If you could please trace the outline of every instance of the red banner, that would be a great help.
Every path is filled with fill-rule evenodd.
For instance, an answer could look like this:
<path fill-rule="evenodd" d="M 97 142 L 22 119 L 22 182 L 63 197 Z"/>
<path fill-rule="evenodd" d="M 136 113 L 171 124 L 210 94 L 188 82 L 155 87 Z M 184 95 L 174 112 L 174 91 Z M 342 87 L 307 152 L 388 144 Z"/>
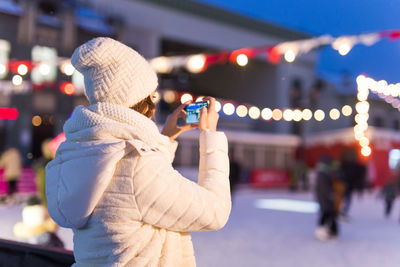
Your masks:
<path fill-rule="evenodd" d="M 289 186 L 289 175 L 288 171 L 279 169 L 254 169 L 251 173 L 250 177 L 251 185 L 254 187 L 285 187 Z"/>

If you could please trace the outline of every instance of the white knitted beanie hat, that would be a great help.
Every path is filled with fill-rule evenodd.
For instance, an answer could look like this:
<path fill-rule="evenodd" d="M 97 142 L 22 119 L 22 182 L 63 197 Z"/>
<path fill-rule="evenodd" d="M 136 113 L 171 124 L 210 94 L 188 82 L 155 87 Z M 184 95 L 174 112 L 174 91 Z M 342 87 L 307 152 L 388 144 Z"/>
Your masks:
<path fill-rule="evenodd" d="M 146 60 L 134 50 L 123 44 L 110 38 L 100 37 L 91 40 L 78 47 L 74 52 L 71 59 L 71 63 L 77 70 L 83 74 L 86 94 L 91 105 L 100 102 L 112 103 L 127 107 L 131 107 L 151 94 L 158 87 L 157 75 Z"/>

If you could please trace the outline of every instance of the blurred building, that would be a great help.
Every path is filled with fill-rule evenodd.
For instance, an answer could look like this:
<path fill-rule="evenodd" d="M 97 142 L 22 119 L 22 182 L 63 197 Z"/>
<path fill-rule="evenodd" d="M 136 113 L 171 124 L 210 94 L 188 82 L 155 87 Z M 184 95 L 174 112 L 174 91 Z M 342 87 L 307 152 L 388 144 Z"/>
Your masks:
<path fill-rule="evenodd" d="M 109 36 L 117 39 L 137 50 L 148 59 L 160 56 L 172 56 L 235 50 L 240 48 L 273 45 L 284 41 L 310 38 L 310 35 L 274 25 L 195 1 L 165 0 L 66 0 L 62 1 L 42 0 L 1 0 L 0 8 L 0 106 L 17 108 L 19 112 L 18 120 L 0 120 L 0 147 L 6 144 L 18 145 L 27 159 L 39 157 L 41 141 L 62 132 L 62 126 L 76 105 L 88 105 L 84 96 L 82 76 L 72 68 L 68 60 L 74 48 L 92 38 L 99 36 Z M 322 121 L 312 120 L 299 122 L 280 120 L 251 119 L 248 115 L 242 118 L 235 113 L 228 115 L 221 111 L 220 127 L 226 129 L 231 140 L 230 151 L 247 168 L 276 168 L 287 169 L 293 165 L 294 151 L 306 139 L 309 144 L 315 134 L 354 126 L 354 113 L 334 119 L 329 118 L 332 107 L 340 110 L 345 105 L 355 106 L 356 85 L 345 79 L 341 85 L 333 85 L 318 79 L 315 73 L 315 67 L 319 52 L 313 51 L 299 57 L 292 63 L 271 64 L 263 57 L 251 59 L 245 67 L 227 63 L 213 65 L 200 73 L 192 73 L 182 68 L 167 74 L 160 74 L 160 91 L 173 92 L 173 99 L 169 101 L 161 100 L 158 121 L 162 122 L 167 113 L 179 104 L 178 96 L 187 91 L 195 96 L 210 95 L 219 99 L 223 105 L 225 99 L 235 104 L 284 110 L 288 108 L 315 111 L 319 109 L 325 112 Z M 394 110 L 377 99 L 374 103 L 371 117 L 372 125 L 398 130 L 400 126 Z M 177 164 L 191 166 L 197 164 L 197 145 L 195 133 L 187 133 L 181 137 L 181 145 L 177 154 Z"/>

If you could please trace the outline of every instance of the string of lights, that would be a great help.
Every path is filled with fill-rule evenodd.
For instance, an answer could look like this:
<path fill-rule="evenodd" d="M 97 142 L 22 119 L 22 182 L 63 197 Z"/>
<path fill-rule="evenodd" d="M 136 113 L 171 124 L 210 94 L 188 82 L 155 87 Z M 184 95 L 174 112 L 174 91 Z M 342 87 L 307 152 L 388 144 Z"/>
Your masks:
<path fill-rule="evenodd" d="M 358 141 L 361 148 L 361 154 L 366 157 L 370 155 L 372 151 L 370 144 L 370 140 L 367 134 L 368 128 L 369 111 L 370 105 L 368 99 L 370 91 L 381 98 L 386 102 L 390 104 L 395 108 L 400 111 L 400 101 L 398 98 L 400 95 L 400 83 L 394 84 L 388 84 L 386 80 L 376 81 L 371 78 L 364 75 L 359 75 L 356 80 L 357 84 L 357 91 L 358 89 L 357 97 L 358 101 L 355 106 L 356 113 L 355 118 L 356 125 L 354 127 L 354 138 Z"/>
<path fill-rule="evenodd" d="M 256 106 L 244 104 L 237 104 L 235 101 L 218 99 L 216 102 L 216 110 L 228 116 L 236 115 L 240 118 L 244 118 L 248 117 L 254 120 L 261 119 L 268 121 L 272 120 L 277 121 L 281 120 L 298 122 L 302 121 L 308 121 L 314 118 L 316 121 L 320 122 L 326 119 L 337 120 L 342 116 L 347 117 L 351 115 L 353 111 L 350 105 L 345 105 L 339 108 L 333 108 L 326 112 L 320 109 L 313 111 L 307 108 L 303 109 L 291 109 L 289 108 L 285 109 L 264 107 L 262 108 Z M 161 94 L 164 101 L 169 104 L 179 101 L 180 103 L 184 103 L 187 101 L 202 101 L 203 96 L 194 97 L 192 94 L 186 92 L 182 93 L 172 90 L 164 90 Z"/>
<path fill-rule="evenodd" d="M 386 30 L 365 34 L 334 37 L 329 35 L 325 35 L 308 39 L 280 43 L 273 46 L 268 46 L 243 48 L 232 51 L 223 51 L 210 54 L 200 54 L 180 56 L 163 57 L 157 57 L 149 61 L 156 72 L 161 73 L 169 73 L 173 70 L 179 68 L 186 68 L 189 72 L 198 73 L 207 69 L 210 65 L 217 64 L 223 64 L 228 62 L 235 63 L 244 68 L 248 63 L 250 59 L 255 57 L 264 58 L 273 64 L 278 64 L 282 57 L 289 63 L 294 62 L 298 56 L 308 53 L 313 50 L 325 46 L 330 46 L 343 56 L 347 55 L 355 45 L 362 44 L 367 46 L 371 46 L 383 39 L 388 39 L 394 41 L 400 39 L 400 30 Z"/>

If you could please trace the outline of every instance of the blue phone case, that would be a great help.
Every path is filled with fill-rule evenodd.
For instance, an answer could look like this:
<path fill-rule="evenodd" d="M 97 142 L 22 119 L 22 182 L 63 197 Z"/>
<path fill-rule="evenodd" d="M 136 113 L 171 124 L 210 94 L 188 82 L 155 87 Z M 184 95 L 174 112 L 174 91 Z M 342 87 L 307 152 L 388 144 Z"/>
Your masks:
<path fill-rule="evenodd" d="M 186 124 L 197 124 L 199 121 L 200 116 L 200 112 L 201 108 L 205 107 L 208 108 L 208 101 L 203 101 L 201 102 L 196 102 L 189 105 L 185 108 L 187 113 L 186 118 Z"/>

